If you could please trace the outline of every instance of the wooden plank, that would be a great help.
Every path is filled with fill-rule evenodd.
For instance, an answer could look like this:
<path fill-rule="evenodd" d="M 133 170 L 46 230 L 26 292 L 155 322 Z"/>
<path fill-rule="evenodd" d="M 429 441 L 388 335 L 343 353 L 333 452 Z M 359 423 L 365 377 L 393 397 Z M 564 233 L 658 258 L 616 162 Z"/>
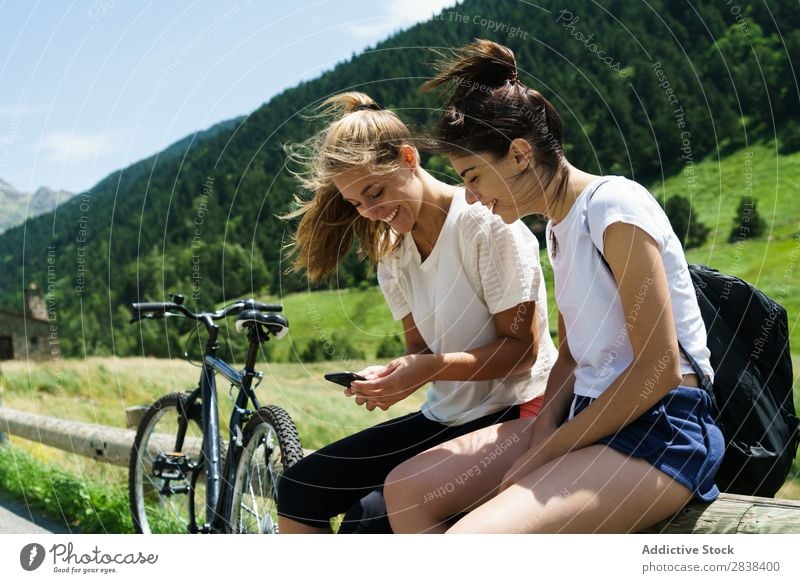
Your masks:
<path fill-rule="evenodd" d="M 130 453 L 136 433 L 135 429 L 121 429 L 43 416 L 0 407 L 0 432 L 4 431 L 22 438 L 79 455 L 90 457 L 96 460 L 124 467 L 128 467 Z M 156 450 L 171 451 L 174 447 L 174 436 L 157 434 L 149 441 Z M 197 460 L 201 455 L 202 439 L 198 437 L 186 437 L 183 450 Z M 140 408 L 134 415 L 143 415 L 144 411 Z M 304 450 L 306 456 L 314 450 Z"/>
<path fill-rule="evenodd" d="M 710 504 L 694 502 L 672 517 L 642 531 L 644 533 L 684 534 L 691 533 L 703 534 L 770 533 L 800 533 L 800 501 L 795 501 L 745 496 L 723 493 L 717 500 Z"/>
<path fill-rule="evenodd" d="M 141 406 L 134 406 L 126 408 L 126 422 L 128 428 L 136 430 L 142 419 L 149 408 L 149 406 L 139 405 Z"/>

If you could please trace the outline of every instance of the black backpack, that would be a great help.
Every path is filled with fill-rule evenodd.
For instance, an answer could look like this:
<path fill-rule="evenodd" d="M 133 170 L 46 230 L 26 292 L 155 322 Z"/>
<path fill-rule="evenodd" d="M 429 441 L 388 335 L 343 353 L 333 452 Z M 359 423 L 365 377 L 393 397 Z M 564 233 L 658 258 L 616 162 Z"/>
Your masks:
<path fill-rule="evenodd" d="M 726 451 L 715 481 L 723 492 L 772 497 L 784 483 L 796 455 L 800 436 L 792 393 L 793 377 L 786 309 L 746 281 L 694 263 L 689 269 L 707 332 L 712 366 L 715 372 L 712 392 L 717 410 L 717 420 L 725 437 Z M 704 378 L 696 364 L 692 362 L 697 373 Z"/>

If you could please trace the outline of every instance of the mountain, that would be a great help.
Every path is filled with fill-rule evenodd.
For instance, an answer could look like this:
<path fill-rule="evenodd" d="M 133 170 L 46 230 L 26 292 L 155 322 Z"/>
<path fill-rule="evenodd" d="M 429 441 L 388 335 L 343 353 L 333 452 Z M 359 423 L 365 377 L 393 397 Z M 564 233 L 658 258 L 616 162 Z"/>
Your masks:
<path fill-rule="evenodd" d="M 654 0 L 647 2 L 575 0 L 567 11 L 554 3 L 527 4 L 516 0 L 467 0 L 429 20 L 395 35 L 316 78 L 278 94 L 250 115 L 186 137 L 162 152 L 109 175 L 90 190 L 62 203 L 56 212 L 34 218 L 0 236 L 0 306 L 20 308 L 25 284 L 32 280 L 52 293 L 61 348 L 66 355 L 143 352 L 165 354 L 168 339 L 177 339 L 176 323 L 128 329 L 125 303 L 139 299 L 159 300 L 172 291 L 183 291 L 190 306 L 202 309 L 245 294 L 270 293 L 277 296 L 309 288 L 302 275 L 286 274 L 284 247 L 294 227 L 276 217 L 289 209 L 297 186 L 285 167 L 284 144 L 305 139 L 320 126 L 307 116 L 322 99 L 338 91 L 364 90 L 419 129 L 428 126 L 437 105 L 437 95 L 422 95 L 417 88 L 431 73 L 432 47 L 455 47 L 482 36 L 509 45 L 517 55 L 521 79 L 548 95 L 563 114 L 569 159 L 591 172 L 624 174 L 646 183 L 678 173 L 691 173 L 700 159 L 719 157 L 752 142 L 776 140 L 784 152 L 800 148 L 798 89 L 793 63 L 800 62 L 800 4 L 783 2 L 732 7 L 715 0 Z M 375 277 L 351 253 L 333 284 L 345 288 Z M 429 169 L 446 173 L 447 161 L 436 157 L 423 161 Z M 732 218 L 737 200 L 720 206 Z"/>
<path fill-rule="evenodd" d="M 22 224 L 26 219 L 52 212 L 60 204 L 71 198 L 75 194 L 64 191 L 55 191 L 46 187 L 41 187 L 32 194 L 20 192 L 8 183 L 0 179 L 0 234 L 12 227 Z"/>

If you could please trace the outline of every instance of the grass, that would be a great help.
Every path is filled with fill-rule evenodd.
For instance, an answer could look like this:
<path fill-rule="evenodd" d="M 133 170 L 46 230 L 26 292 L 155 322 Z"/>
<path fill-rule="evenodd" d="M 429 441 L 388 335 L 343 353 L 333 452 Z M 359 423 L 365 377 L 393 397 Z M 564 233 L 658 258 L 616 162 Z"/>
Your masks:
<path fill-rule="evenodd" d="M 0 490 L 29 505 L 32 510 L 45 516 L 51 520 L 67 526 L 74 532 L 93 533 L 132 533 L 133 527 L 128 508 L 127 489 L 92 477 L 82 476 L 65 470 L 57 463 L 45 463 L 24 449 L 13 445 L 0 446 Z"/>
<path fill-rule="evenodd" d="M 800 185 L 800 152 L 787 155 L 777 155 L 773 145 L 758 144 L 733 153 L 720 160 L 709 158 L 691 167 L 687 167 L 683 172 L 650 186 L 651 192 L 660 199 L 678 194 L 689 197 L 700 220 L 712 229 L 710 236 L 718 245 L 725 242 L 734 226 L 735 210 L 741 196 L 750 195 L 757 200 L 759 212 L 768 225 L 770 234 L 774 237 L 780 238 L 797 234 L 799 229 L 799 213 L 794 194 Z M 709 248 L 714 251 L 716 245 Z"/>
<path fill-rule="evenodd" d="M 379 287 L 364 289 L 347 289 L 289 294 L 280 298 L 269 298 L 284 305 L 284 313 L 290 321 L 290 332 L 286 339 L 270 348 L 276 360 L 284 362 L 296 362 L 309 341 L 313 339 L 328 341 L 336 334 L 345 334 L 355 347 L 363 351 L 368 358 L 374 358 L 380 343 L 388 336 L 402 334 L 402 323 L 393 321 L 389 310 Z M 347 360 L 347 355 L 334 352 L 334 360 Z"/>

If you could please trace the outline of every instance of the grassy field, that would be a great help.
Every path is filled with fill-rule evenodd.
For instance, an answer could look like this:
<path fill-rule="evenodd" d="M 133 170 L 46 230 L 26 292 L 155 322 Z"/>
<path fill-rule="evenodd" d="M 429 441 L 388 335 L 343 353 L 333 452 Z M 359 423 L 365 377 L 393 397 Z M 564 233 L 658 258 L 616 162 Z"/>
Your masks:
<path fill-rule="evenodd" d="M 7 362 L 3 364 L 6 407 L 44 415 L 117 427 L 126 427 L 125 409 L 130 406 L 146 404 L 167 393 L 186 390 L 196 385 L 200 370 L 181 360 L 95 357 L 84 361 L 67 360 L 58 371 L 49 363 Z M 343 395 L 341 388 L 323 379 L 323 373 L 332 370 L 331 363 L 293 364 L 280 363 L 261 366 L 265 376 L 257 394 L 263 403 L 277 404 L 285 408 L 295 421 L 305 448 L 316 449 L 334 440 L 390 418 L 418 409 L 424 399 L 423 391 L 418 392 L 388 411 L 368 411 Z M 231 409 L 228 387 L 219 384 L 221 415 L 225 425 Z M 356 362 L 355 367 L 363 366 L 364 362 Z"/>
<path fill-rule="evenodd" d="M 800 283 L 800 207 L 797 203 L 796 194 L 800 181 L 800 153 L 778 157 L 770 146 L 759 145 L 736 152 L 720 161 L 708 160 L 696 165 L 692 174 L 685 172 L 652 187 L 653 194 L 659 197 L 681 194 L 690 197 L 699 220 L 712 229 L 706 245 L 686 253 L 689 262 L 702 263 L 747 280 L 784 305 L 789 313 L 790 341 L 796 354 L 800 351 L 800 295 L 795 291 Z M 728 243 L 728 238 L 734 226 L 735 211 L 740 197 L 750 194 L 757 203 L 758 212 L 767 225 L 767 235 L 757 240 Z"/>
<path fill-rule="evenodd" d="M 67 360 L 57 368 L 48 362 L 31 364 L 14 361 L 2 363 L 5 405 L 10 408 L 53 417 L 124 428 L 126 424 L 125 409 L 130 406 L 146 404 L 164 394 L 188 389 L 197 383 L 199 370 L 181 360 L 97 357 L 84 360 Z M 54 520 L 86 532 L 132 532 L 127 507 L 127 470 L 11 436 L 12 448 L 0 448 L 0 489 L 27 503 Z M 342 394 L 342 389 L 324 380 L 322 374 L 333 369 L 331 363 L 299 364 L 281 364 L 260 366 L 266 375 L 256 393 L 263 404 L 279 404 L 289 412 L 296 424 L 304 448 L 317 449 L 333 441 L 385 420 L 418 410 L 425 398 L 422 390 L 387 411 L 369 411 Z M 227 436 L 227 422 L 231 409 L 227 386 L 218 385 L 223 434 Z M 364 362 L 353 362 L 354 369 L 362 366 Z"/>
<path fill-rule="evenodd" d="M 290 324 L 290 331 L 288 337 L 271 348 L 280 361 L 296 361 L 311 338 L 329 342 L 335 334 L 345 334 L 355 347 L 361 350 L 370 358 L 374 357 L 380 344 L 386 337 L 402 334 L 402 324 L 393 320 L 379 287 L 374 287 L 366 289 L 348 289 L 290 294 L 280 298 L 271 298 L 282 303 Z M 347 356 L 335 352 L 334 359 L 346 360 Z M 334 353 L 337 346 L 333 346 Z"/>

